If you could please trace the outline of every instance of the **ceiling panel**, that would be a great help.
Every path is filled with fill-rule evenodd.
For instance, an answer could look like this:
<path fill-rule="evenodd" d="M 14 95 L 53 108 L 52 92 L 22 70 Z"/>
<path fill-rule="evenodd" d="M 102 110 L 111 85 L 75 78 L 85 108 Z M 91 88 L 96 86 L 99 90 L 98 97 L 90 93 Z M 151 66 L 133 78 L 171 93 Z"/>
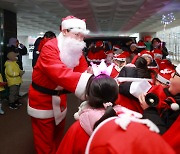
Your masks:
<path fill-rule="evenodd" d="M 155 32 L 161 30 L 163 30 L 163 26 L 161 22 L 162 15 L 167 14 L 173 12 L 177 20 L 170 24 L 165 27 L 168 28 L 180 25 L 180 0 L 128 0 L 0 0 L 0 8 L 6 9 L 17 13 L 17 19 L 18 35 L 28 35 L 37 36 L 41 32 L 45 32 L 49 30 L 54 31 L 57 35 L 59 32 L 59 27 L 62 18 L 68 15 L 74 15 L 80 18 L 85 18 L 87 23 L 87 27 L 93 34 L 114 35 L 118 35 L 121 33 L 151 32 Z"/>

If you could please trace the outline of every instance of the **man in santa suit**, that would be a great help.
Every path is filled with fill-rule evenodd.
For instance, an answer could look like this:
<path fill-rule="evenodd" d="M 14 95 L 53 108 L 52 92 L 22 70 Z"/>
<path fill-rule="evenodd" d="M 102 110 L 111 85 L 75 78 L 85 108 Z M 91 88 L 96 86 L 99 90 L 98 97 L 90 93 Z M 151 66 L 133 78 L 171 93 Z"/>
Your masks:
<path fill-rule="evenodd" d="M 82 51 L 86 44 L 83 40 L 85 36 L 88 32 L 85 21 L 72 16 L 68 16 L 62 20 L 61 27 L 61 31 L 58 37 L 50 40 L 42 47 L 41 53 L 39 57 L 36 65 L 34 68 L 32 76 L 32 82 L 29 91 L 28 113 L 32 119 L 32 126 L 33 130 L 35 147 L 38 154 L 45 153 L 51 154 L 55 153 L 59 144 L 63 133 L 64 127 L 65 118 L 67 110 L 66 98 L 66 94 L 65 90 L 75 93 L 78 98 L 83 99 L 86 84 L 91 75 L 91 74 L 85 72 L 88 66 L 84 57 Z"/>

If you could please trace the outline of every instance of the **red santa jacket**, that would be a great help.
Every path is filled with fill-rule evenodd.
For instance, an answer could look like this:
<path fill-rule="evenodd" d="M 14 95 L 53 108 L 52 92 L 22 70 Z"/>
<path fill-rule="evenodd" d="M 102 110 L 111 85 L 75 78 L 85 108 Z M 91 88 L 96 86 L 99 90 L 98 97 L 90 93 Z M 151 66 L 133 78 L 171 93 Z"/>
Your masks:
<path fill-rule="evenodd" d="M 115 154 L 119 154 L 123 153 L 130 154 L 157 154 L 161 153 L 166 154 L 175 154 L 174 150 L 164 141 L 160 135 L 150 131 L 148 129 L 146 126 L 138 123 L 132 122 L 129 125 L 126 130 L 123 130 L 119 125 L 115 123 L 115 118 L 109 118 L 101 123 L 94 131 L 89 140 L 86 149 L 85 154 L 109 154 L 107 153 Z"/>
<path fill-rule="evenodd" d="M 113 78 L 119 77 L 118 76 L 120 72 L 121 68 L 115 64 L 112 69 L 110 76 Z"/>
<path fill-rule="evenodd" d="M 141 113 L 143 113 L 143 111 L 142 107 L 141 107 L 139 102 L 136 100 L 132 98 L 130 98 L 124 95 L 120 94 L 118 94 L 118 99 L 116 100 L 116 104 L 120 105 L 134 111 Z"/>
<path fill-rule="evenodd" d="M 85 152 L 86 145 L 88 141 L 89 137 L 89 136 L 84 130 L 81 126 L 79 120 L 77 121 L 73 124 L 72 125 L 68 130 L 63 138 L 63 139 L 60 144 L 56 153 L 57 154 L 84 154 Z"/>
<path fill-rule="evenodd" d="M 102 59 L 105 59 L 106 57 L 105 51 L 102 47 L 102 49 L 95 51 L 97 52 L 92 52 L 91 50 L 88 52 L 87 59 L 89 62 L 100 63 Z"/>
<path fill-rule="evenodd" d="M 76 94 L 77 97 L 82 98 L 84 94 L 86 84 L 91 74 L 85 73 L 79 73 L 85 71 L 87 67 L 87 64 L 83 55 L 80 59 L 79 67 L 78 65 L 73 71 L 73 69 L 67 68 L 67 66 L 61 61 L 60 56 L 60 52 L 59 47 L 61 43 L 61 35 L 56 38 L 48 41 L 43 47 L 41 52 L 41 56 L 40 56 L 36 65 L 34 68 L 32 76 L 32 81 L 40 86 L 51 89 L 55 90 L 65 89 Z M 44 94 L 36 90 L 31 86 L 30 85 L 29 92 L 28 114 L 33 117 L 42 119 L 55 117 L 56 124 L 57 124 L 63 120 L 66 114 L 66 95 L 55 96 Z"/>
<path fill-rule="evenodd" d="M 166 130 L 166 134 L 165 132 L 162 137 L 168 142 L 166 143 L 170 143 L 169 144 L 176 152 L 178 154 L 180 153 L 180 132 L 179 134 L 180 126 L 180 115 L 173 124 L 168 130 L 167 132 Z"/>

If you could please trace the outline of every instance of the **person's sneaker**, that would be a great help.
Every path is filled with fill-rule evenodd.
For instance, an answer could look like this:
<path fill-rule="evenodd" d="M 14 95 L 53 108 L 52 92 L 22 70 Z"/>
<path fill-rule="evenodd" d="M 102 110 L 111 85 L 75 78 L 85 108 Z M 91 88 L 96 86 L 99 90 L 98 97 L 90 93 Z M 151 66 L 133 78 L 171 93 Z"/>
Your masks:
<path fill-rule="evenodd" d="M 4 113 L 4 112 L 1 108 L 0 110 L 0 114 L 3 115 Z"/>
<path fill-rule="evenodd" d="M 17 106 L 22 106 L 22 103 L 18 101 L 16 101 L 15 104 Z"/>
<path fill-rule="evenodd" d="M 14 103 L 9 103 L 9 108 L 12 109 L 18 109 L 18 106 Z"/>

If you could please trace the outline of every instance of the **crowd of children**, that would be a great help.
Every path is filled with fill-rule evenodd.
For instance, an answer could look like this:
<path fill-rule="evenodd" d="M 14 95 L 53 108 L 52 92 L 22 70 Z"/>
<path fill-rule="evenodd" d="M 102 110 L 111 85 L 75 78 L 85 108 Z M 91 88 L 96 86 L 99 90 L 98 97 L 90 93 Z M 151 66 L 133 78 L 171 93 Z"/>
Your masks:
<path fill-rule="evenodd" d="M 86 94 L 86 102 L 83 102 L 79 108 L 79 110 L 75 115 L 76 122 L 69 128 L 60 145 L 57 153 L 63 152 L 66 153 L 100 153 L 110 152 L 117 153 L 122 150 L 122 151 L 127 149 L 120 146 L 125 144 L 123 138 L 127 134 L 127 141 L 125 145 L 129 147 L 129 152 L 133 150 L 133 146 L 130 141 L 134 140 L 134 144 L 136 141 L 136 150 L 134 149 L 134 153 L 138 152 L 149 153 L 179 153 L 180 151 L 179 145 L 180 145 L 178 132 L 179 124 L 180 86 L 180 64 L 177 66 L 173 65 L 170 60 L 166 59 L 168 53 L 166 48 L 162 44 L 158 38 L 153 38 L 151 47 L 149 46 L 150 51 L 146 49 L 146 45 L 141 41 L 136 44 L 132 42 L 129 46 L 130 51 L 122 51 L 117 54 L 111 50 L 106 52 L 103 59 L 105 59 L 107 70 L 111 67 L 111 71 L 110 76 L 105 75 L 106 71 L 102 70 L 100 75 L 96 75 L 95 71 L 95 76 L 90 79 L 87 85 Z M 147 131 L 138 126 L 136 130 L 136 126 L 130 127 L 135 124 L 128 125 L 132 122 L 136 122 L 147 125 L 151 131 Z M 97 64 L 104 62 L 100 58 L 99 61 L 91 61 Z M 118 87 L 114 85 L 114 81 L 118 81 Z M 128 115 L 137 116 L 136 118 L 128 117 Z M 80 147 L 76 142 L 83 142 Z M 153 131 L 161 135 L 158 135 L 150 132 Z M 157 139 L 159 144 L 155 147 Z M 141 138 L 142 138 L 140 143 L 137 138 Z M 132 132 L 136 131 L 136 137 Z M 150 137 L 144 139 L 144 135 Z M 139 118 L 138 114 L 143 114 Z M 105 138 L 106 135 L 110 137 Z M 141 136 L 142 133 L 145 134 Z"/>
<path fill-rule="evenodd" d="M 180 135 L 178 135 L 179 122 L 180 88 L 180 64 L 177 66 L 173 65 L 170 60 L 166 59 L 168 54 L 167 50 L 163 44 L 158 38 L 153 38 L 150 47 L 140 40 L 137 44 L 132 41 L 127 44 L 126 48 L 122 48 L 118 45 L 110 42 L 97 41 L 89 46 L 87 50 L 86 59 L 92 67 L 93 74 L 88 81 L 85 93 L 86 101 L 81 104 L 78 111 L 74 116 L 77 121 L 71 126 L 60 143 L 57 153 L 100 153 L 105 153 L 109 152 L 116 153 L 120 151 L 128 150 L 121 145 L 129 146 L 128 153 L 165 153 L 180 153 Z M 4 114 L 2 107 L 1 93 L 6 85 L 9 90 L 9 108 L 16 109 L 23 104 L 18 101 L 19 91 L 24 71 L 20 69 L 17 60 L 18 53 L 12 47 L 8 49 L 7 60 L 5 63 L 5 77 L 7 82 L 4 82 L 0 73 L 0 114 Z M 126 136 L 127 143 L 123 140 Z M 137 148 L 134 150 L 134 142 Z M 157 142 L 158 140 L 158 146 L 155 146 Z"/>

